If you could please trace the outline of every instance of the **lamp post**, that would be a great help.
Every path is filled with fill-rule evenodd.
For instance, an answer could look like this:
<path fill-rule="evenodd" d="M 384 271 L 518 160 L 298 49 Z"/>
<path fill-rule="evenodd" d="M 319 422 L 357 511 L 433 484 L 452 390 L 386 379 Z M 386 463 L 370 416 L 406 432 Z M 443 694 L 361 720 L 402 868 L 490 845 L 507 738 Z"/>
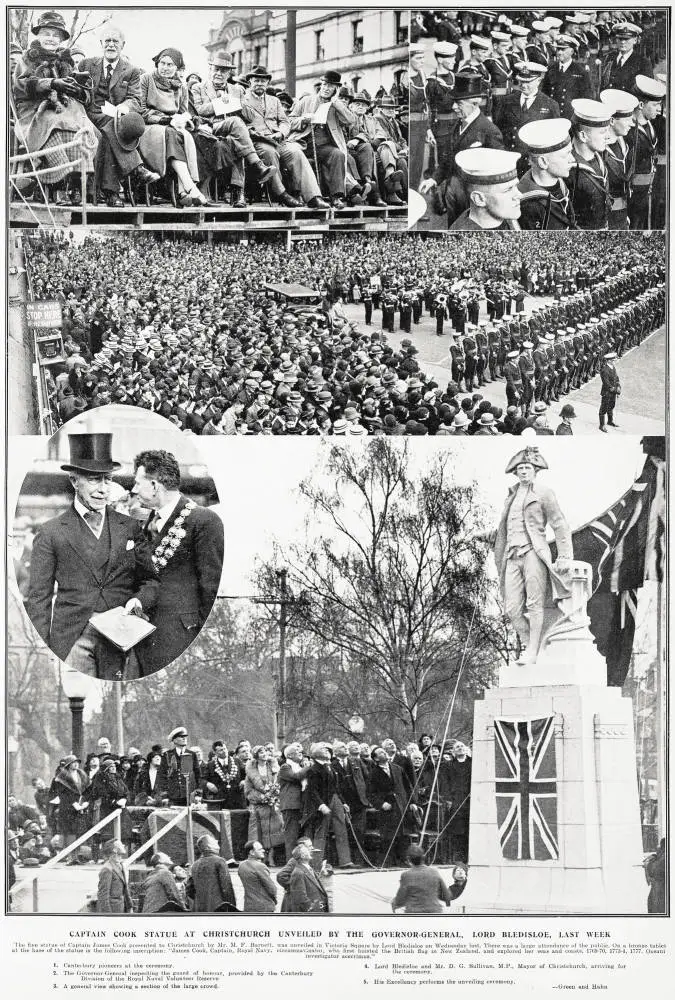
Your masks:
<path fill-rule="evenodd" d="M 88 677 L 77 670 L 67 669 L 63 671 L 61 680 L 63 690 L 68 700 L 71 713 L 71 731 L 72 753 L 81 760 L 84 747 L 83 714 L 85 699 L 89 689 Z"/>

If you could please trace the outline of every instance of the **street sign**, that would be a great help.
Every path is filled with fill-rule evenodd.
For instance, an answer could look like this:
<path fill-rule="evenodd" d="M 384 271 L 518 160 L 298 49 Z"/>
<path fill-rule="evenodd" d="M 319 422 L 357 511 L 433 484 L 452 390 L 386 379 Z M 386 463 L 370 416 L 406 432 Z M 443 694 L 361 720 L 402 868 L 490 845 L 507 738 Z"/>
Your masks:
<path fill-rule="evenodd" d="M 53 329 L 62 327 L 62 314 L 61 303 L 56 300 L 39 300 L 26 303 L 27 319 L 28 325 L 33 328 L 40 329 Z"/>

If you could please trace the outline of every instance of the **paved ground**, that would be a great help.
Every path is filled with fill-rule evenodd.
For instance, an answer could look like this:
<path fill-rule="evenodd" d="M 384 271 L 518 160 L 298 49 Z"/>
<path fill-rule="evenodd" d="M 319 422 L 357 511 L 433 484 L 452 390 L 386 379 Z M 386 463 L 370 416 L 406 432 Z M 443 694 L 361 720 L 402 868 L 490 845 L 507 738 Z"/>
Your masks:
<path fill-rule="evenodd" d="M 635 348 L 618 360 L 617 365 L 622 384 L 622 392 L 615 414 L 620 429 L 610 432 L 616 435 L 627 434 L 663 434 L 665 430 L 665 382 L 666 348 L 665 328 L 663 327 L 650 335 L 639 348 Z M 435 321 L 425 313 L 420 323 L 412 328 L 411 334 L 401 333 L 397 328 L 394 336 L 388 335 L 388 342 L 397 345 L 408 336 L 420 351 L 416 358 L 423 371 L 444 385 L 451 380 L 449 323 L 445 324 L 446 334 L 440 338 L 436 336 Z M 553 428 L 557 427 L 559 410 L 564 402 L 572 403 L 578 416 L 573 427 L 576 434 L 599 434 L 598 413 L 600 398 L 600 380 L 599 375 L 580 390 L 573 391 L 550 408 L 549 423 Z M 506 407 L 505 385 L 503 381 L 496 381 L 488 384 L 480 390 L 484 397 L 499 406 Z M 364 306 L 359 304 L 345 306 L 349 318 L 357 320 L 364 330 Z M 546 297 L 525 299 L 525 312 L 529 313 L 534 303 L 542 305 L 552 301 Z M 372 331 L 381 330 L 381 311 L 373 314 Z M 482 303 L 480 320 L 487 317 Z"/>

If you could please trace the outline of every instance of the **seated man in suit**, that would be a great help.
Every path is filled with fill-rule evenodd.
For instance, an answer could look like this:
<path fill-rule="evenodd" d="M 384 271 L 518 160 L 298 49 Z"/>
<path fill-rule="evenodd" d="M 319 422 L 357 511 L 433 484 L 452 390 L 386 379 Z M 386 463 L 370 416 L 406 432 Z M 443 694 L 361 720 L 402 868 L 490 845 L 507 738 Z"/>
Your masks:
<path fill-rule="evenodd" d="M 38 530 L 34 543 L 26 611 L 41 637 L 57 656 L 78 670 L 101 679 L 121 679 L 126 656 L 96 631 L 89 621 L 92 614 L 123 606 L 125 614 L 147 614 L 155 607 L 159 590 L 158 575 L 153 563 L 149 546 L 137 521 L 107 506 L 112 473 L 121 467 L 111 456 L 112 433 L 81 433 L 69 435 L 70 463 L 61 467 L 67 472 L 75 493 L 73 504 L 65 513 L 48 521 Z"/>
<path fill-rule="evenodd" d="M 151 450 L 138 454 L 133 462 L 136 474 L 133 490 L 143 505 L 154 512 L 144 527 L 160 582 L 157 604 L 151 620 L 157 629 L 137 650 L 142 675 L 154 672 L 171 662 L 187 648 L 202 628 L 215 600 L 222 570 L 224 538 L 223 525 L 217 514 L 189 499 L 180 492 L 180 470 L 176 458 L 167 451 Z"/>
<path fill-rule="evenodd" d="M 328 203 L 322 199 L 318 182 L 301 146 L 295 142 L 289 141 L 290 123 L 283 107 L 277 97 L 267 93 L 266 89 L 272 77 L 263 66 L 255 66 L 246 76 L 249 87 L 242 96 L 242 113 L 257 153 L 265 164 L 277 169 L 268 182 L 270 193 L 281 205 L 288 207 L 300 207 L 305 203 L 311 208 L 329 208 Z"/>
<path fill-rule="evenodd" d="M 341 80 L 340 73 L 328 69 L 321 78 L 318 91 L 304 95 L 297 99 L 291 110 L 290 116 L 292 140 L 301 144 L 316 159 L 321 189 L 326 194 L 334 208 L 340 209 L 345 207 L 345 193 L 352 199 L 361 197 L 361 187 L 347 170 L 347 156 L 346 135 L 356 121 L 356 117 L 344 101 L 337 96 Z"/>
<path fill-rule="evenodd" d="M 88 116 L 101 132 L 96 158 L 96 178 L 109 207 L 122 207 L 124 203 L 120 196 L 120 185 L 125 176 L 132 175 L 141 182 L 148 183 L 158 180 L 160 175 L 145 168 L 138 150 L 138 142 L 145 126 L 140 114 L 140 71 L 121 55 L 126 41 L 121 30 L 110 22 L 103 26 L 100 38 L 103 57 L 83 59 L 79 71 L 90 73 L 93 83 L 93 99 L 87 110 Z M 115 107 L 115 118 L 103 111 L 104 103 Z M 133 116 L 126 123 L 122 118 L 129 115 Z"/>

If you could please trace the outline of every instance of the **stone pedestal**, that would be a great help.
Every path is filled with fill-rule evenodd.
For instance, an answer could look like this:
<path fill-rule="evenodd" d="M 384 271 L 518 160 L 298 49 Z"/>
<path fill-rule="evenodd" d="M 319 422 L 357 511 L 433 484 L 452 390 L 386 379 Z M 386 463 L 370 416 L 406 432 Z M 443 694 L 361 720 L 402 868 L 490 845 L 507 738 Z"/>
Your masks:
<path fill-rule="evenodd" d="M 538 682 L 490 689 L 475 706 L 471 803 L 469 882 L 461 901 L 468 912 L 567 914 L 645 914 L 647 887 L 641 865 L 642 846 L 631 701 L 616 688 L 608 688 L 603 684 L 553 683 L 540 676 Z M 503 859 L 498 832 L 495 790 L 495 752 L 494 719 L 536 719 L 553 714 L 555 719 L 555 744 L 559 859 L 543 861 Z M 574 673 L 574 664 L 570 661 L 568 671 Z"/>

